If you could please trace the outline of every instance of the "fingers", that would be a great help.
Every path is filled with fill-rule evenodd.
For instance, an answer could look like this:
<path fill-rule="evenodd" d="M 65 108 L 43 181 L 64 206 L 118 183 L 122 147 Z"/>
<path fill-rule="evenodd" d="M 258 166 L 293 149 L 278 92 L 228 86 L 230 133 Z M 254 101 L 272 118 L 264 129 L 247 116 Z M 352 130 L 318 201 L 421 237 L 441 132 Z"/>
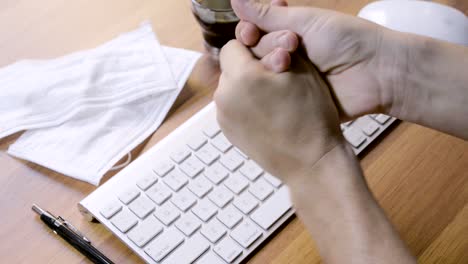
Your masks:
<path fill-rule="evenodd" d="M 252 23 L 241 20 L 236 28 L 236 38 L 245 45 L 252 46 L 251 50 L 257 58 L 263 58 L 261 61 L 265 68 L 275 72 L 282 72 L 288 70 L 291 60 L 290 55 L 285 53 L 284 51 L 293 52 L 297 49 L 299 42 L 297 35 L 290 31 L 285 30 L 272 32 L 262 36 L 258 28 Z M 281 6 L 288 6 L 287 2 L 284 0 L 272 0 L 270 5 Z M 276 49 L 281 47 L 282 51 L 276 51 Z"/>
<path fill-rule="evenodd" d="M 250 46 L 254 46 L 259 40 L 261 36 L 260 31 L 257 26 L 249 22 L 241 20 L 236 27 L 235 34 L 236 32 L 236 38 L 240 41 L 245 45 Z M 286 6 L 288 5 L 286 1 L 287 0 L 272 0 L 270 4 L 272 5 L 281 6 Z"/>
<path fill-rule="evenodd" d="M 252 51 L 256 57 L 261 58 L 272 52 L 276 48 L 281 48 L 289 52 L 294 52 L 298 48 L 299 42 L 297 35 L 287 30 L 277 31 L 269 33 L 263 36 L 258 43 L 258 44 L 251 48 Z"/>
<path fill-rule="evenodd" d="M 245 45 L 249 46 L 253 46 L 256 45 L 260 38 L 261 37 L 259 29 L 253 24 L 249 22 L 243 21 L 241 20 L 236 27 L 235 33 L 236 37 L 236 39 L 240 41 Z"/>
<path fill-rule="evenodd" d="M 270 4 L 272 5 L 279 6 L 288 6 L 288 4 L 286 0 L 272 0 Z"/>
<path fill-rule="evenodd" d="M 241 19 L 252 23 L 256 25 L 261 29 L 267 32 L 282 30 L 286 29 L 294 32 L 302 36 L 307 30 L 308 26 L 320 16 L 326 15 L 327 11 L 318 8 L 300 7 L 290 7 L 270 5 L 261 3 L 256 0 L 232 0 L 232 6 L 237 16 Z"/>
<path fill-rule="evenodd" d="M 237 76 L 241 72 L 246 70 L 243 69 L 247 66 L 260 62 L 256 58 L 255 59 L 249 49 L 240 42 L 236 40 L 231 40 L 222 48 L 219 56 L 220 60 L 220 65 L 222 73 L 225 74 Z"/>
<path fill-rule="evenodd" d="M 297 35 L 289 31 L 279 31 L 275 32 L 269 33 L 267 35 L 263 36 L 259 42 L 256 46 L 251 48 L 251 50 L 256 57 L 261 58 L 261 63 L 268 69 L 274 72 L 278 73 L 283 72 L 288 70 L 290 65 L 291 61 L 290 53 L 295 52 L 299 44 L 299 41 Z"/>
<path fill-rule="evenodd" d="M 262 58 L 261 61 L 265 68 L 271 71 L 278 73 L 284 72 L 284 71 L 288 70 L 291 63 L 291 57 L 288 51 L 284 49 L 280 48 L 277 48 Z"/>
<path fill-rule="evenodd" d="M 218 109 L 218 113 L 223 113 L 223 115 L 235 116 L 236 110 L 239 106 L 239 99 L 243 100 L 248 97 L 248 92 L 251 86 L 247 83 L 252 83 L 252 79 L 255 79 L 267 72 L 258 59 L 253 56 L 248 47 L 245 46 L 240 42 L 236 40 L 231 40 L 221 49 L 220 56 L 221 75 L 219 80 L 218 87 L 214 94 L 214 99 Z"/>

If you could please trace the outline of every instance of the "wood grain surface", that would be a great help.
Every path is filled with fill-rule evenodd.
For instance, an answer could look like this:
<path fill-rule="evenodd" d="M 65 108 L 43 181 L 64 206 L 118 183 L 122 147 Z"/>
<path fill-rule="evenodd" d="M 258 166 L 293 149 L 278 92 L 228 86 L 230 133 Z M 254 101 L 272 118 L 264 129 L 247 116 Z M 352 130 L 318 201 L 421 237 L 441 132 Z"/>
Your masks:
<path fill-rule="evenodd" d="M 399 122 L 390 129 L 361 155 L 361 162 L 372 191 L 415 255 L 419 257 L 421 263 L 468 263 L 468 142 L 413 124 Z M 150 20 L 161 43 L 165 45 L 202 51 L 202 40 L 199 27 L 190 13 L 190 0 L 0 0 L 0 67 L 21 59 L 45 59 L 57 57 L 75 51 L 92 48 L 111 39 L 120 33 L 134 29 L 143 21 Z M 77 203 L 94 190 L 94 186 L 69 178 L 40 166 L 10 157 L 6 153 L 7 147 L 19 137 L 19 133 L 0 140 L 0 211 L 2 215 L 0 222 L 0 263 L 88 263 L 87 259 L 47 229 L 31 211 L 31 204 L 35 203 L 69 220 L 92 240 L 96 246 L 117 263 L 143 263 L 136 255 L 100 224 L 87 222 L 77 210 Z M 219 76 L 218 66 L 205 56 L 199 61 L 182 93 L 163 124 L 155 134 L 132 152 L 135 156 L 152 146 L 210 101 Z M 311 237 L 299 219 L 295 217 L 249 259 L 249 263 L 321 263 L 320 258 Z M 332 9 L 355 15 L 369 1 L 361 0 L 339 1 L 311 0 L 290 1 L 292 5 L 310 5 Z M 447 0 L 441 2 L 458 8 L 466 14 L 468 10 L 468 0 Z M 108 172 L 103 182 L 114 174 Z"/>

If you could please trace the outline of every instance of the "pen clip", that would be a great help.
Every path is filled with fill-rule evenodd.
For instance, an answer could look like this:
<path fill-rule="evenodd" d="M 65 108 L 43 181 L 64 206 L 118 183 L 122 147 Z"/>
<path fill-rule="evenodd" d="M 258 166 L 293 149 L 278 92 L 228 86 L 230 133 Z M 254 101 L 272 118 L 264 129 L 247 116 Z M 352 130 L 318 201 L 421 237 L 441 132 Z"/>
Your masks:
<path fill-rule="evenodd" d="M 75 227 L 69 222 L 60 216 L 57 219 L 61 221 L 64 226 L 65 226 L 71 231 L 82 238 L 85 241 L 90 244 L 91 244 L 91 241 L 86 237 Z"/>

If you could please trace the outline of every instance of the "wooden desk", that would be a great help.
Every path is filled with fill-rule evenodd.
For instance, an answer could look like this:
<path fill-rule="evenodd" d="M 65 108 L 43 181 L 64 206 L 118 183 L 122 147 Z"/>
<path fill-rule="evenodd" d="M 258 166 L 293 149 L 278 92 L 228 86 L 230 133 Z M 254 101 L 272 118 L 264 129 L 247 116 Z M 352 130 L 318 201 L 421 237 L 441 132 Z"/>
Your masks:
<path fill-rule="evenodd" d="M 362 162 L 370 187 L 412 250 L 420 259 L 422 263 L 468 263 L 468 142 L 422 127 L 406 123 L 401 123 L 392 129 L 362 156 Z M 150 19 L 162 44 L 202 51 L 200 30 L 189 10 L 189 0 L 81 0 L 77 1 L 55 0 L 1 0 L 0 5 L 0 67 L 24 58 L 53 58 L 73 51 L 91 48 L 112 38 L 118 34 L 136 28 L 141 21 Z M 2 215 L 0 227 L 0 263 L 86 263 L 87 259 L 49 231 L 30 210 L 32 203 L 36 203 L 68 219 L 87 235 L 98 247 L 117 263 L 143 263 L 129 249 L 101 225 L 86 222 L 75 205 L 96 187 L 69 178 L 34 164 L 12 158 L 5 153 L 9 144 L 13 143 L 20 134 L 16 134 L 0 141 L 0 211 Z M 190 78 L 187 85 L 166 121 L 154 136 L 135 150 L 134 155 L 149 148 L 210 101 L 217 81 L 218 70 L 206 58 L 202 58 Z M 319 263 L 320 259 L 310 236 L 298 219 L 294 218 L 251 259 L 251 263 Z M 364 0 L 344 1 L 313 0 L 292 1 L 292 3 L 308 4 L 354 14 L 369 1 Z M 444 1 L 468 13 L 468 3 L 463 0 Z"/>

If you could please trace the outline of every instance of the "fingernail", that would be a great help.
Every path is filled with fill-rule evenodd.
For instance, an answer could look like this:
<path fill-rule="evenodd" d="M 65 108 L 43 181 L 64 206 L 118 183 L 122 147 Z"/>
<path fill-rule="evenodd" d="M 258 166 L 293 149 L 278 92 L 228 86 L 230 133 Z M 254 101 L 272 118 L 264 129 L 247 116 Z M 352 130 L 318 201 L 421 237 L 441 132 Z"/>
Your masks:
<path fill-rule="evenodd" d="M 278 50 L 275 50 L 272 56 L 273 58 L 273 62 L 277 68 L 279 66 L 283 63 L 282 55 L 280 54 L 282 54 L 281 50 L 277 49 Z"/>
<path fill-rule="evenodd" d="M 243 28 L 241 28 L 240 32 L 240 36 L 243 43 L 246 43 L 247 39 L 246 38 L 246 32 L 244 31 L 247 31 Z"/>
<path fill-rule="evenodd" d="M 291 51 L 293 44 L 292 46 L 291 39 L 288 34 L 283 34 L 285 35 L 280 36 L 279 40 L 283 47 L 289 51 L 290 49 Z"/>

